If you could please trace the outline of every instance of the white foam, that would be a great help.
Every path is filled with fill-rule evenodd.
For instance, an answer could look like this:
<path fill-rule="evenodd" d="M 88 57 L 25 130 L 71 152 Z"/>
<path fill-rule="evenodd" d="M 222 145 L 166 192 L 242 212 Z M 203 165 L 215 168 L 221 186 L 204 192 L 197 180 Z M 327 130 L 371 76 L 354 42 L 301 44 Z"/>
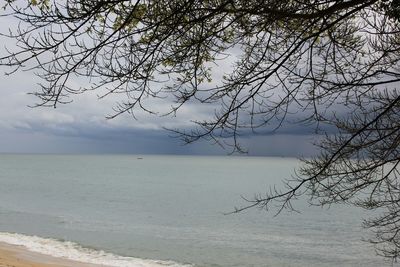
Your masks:
<path fill-rule="evenodd" d="M 117 267 L 166 267 L 164 266 L 173 267 L 189 267 L 194 266 L 189 264 L 181 264 L 171 261 L 152 260 L 121 256 L 110 253 L 100 250 L 96 250 L 82 247 L 76 243 L 67 241 L 63 242 L 55 239 L 47 238 L 43 238 L 36 236 L 31 236 L 14 233 L 4 233 L 0 232 L 0 242 L 7 243 L 13 245 L 22 246 L 28 250 L 34 252 L 55 257 L 87 263 Z"/>

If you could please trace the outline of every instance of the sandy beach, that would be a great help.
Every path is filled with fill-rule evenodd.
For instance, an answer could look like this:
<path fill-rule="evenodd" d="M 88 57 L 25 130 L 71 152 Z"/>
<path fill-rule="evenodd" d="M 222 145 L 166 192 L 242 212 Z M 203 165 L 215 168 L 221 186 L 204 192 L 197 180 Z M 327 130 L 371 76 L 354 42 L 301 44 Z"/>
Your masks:
<path fill-rule="evenodd" d="M 69 267 L 73 266 L 80 267 L 97 267 L 101 265 L 88 264 L 74 261 L 66 260 L 68 259 L 57 258 L 33 252 L 29 251 L 23 247 L 19 246 L 10 245 L 5 243 L 0 243 L 0 267 Z"/>

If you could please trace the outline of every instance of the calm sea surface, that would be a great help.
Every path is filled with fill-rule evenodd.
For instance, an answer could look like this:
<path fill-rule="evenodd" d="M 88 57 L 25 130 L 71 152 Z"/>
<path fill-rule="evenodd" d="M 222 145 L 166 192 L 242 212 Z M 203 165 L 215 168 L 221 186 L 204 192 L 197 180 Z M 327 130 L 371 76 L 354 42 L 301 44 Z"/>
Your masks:
<path fill-rule="evenodd" d="M 294 159 L 251 157 L 220 157 L 94 155 L 0 155 L 0 241 L 23 245 L 30 249 L 44 253 L 92 262 L 118 266 L 197 266 L 201 267 L 244 266 L 391 266 L 376 255 L 372 247 L 360 239 L 369 237 L 367 232 L 361 228 L 363 213 L 351 207 L 337 206 L 326 209 L 308 206 L 304 199 L 294 203 L 301 213 L 283 213 L 276 217 L 271 213 L 255 209 L 233 215 L 222 214 L 247 203 L 240 196 L 252 198 L 255 193 L 263 193 L 275 184 L 279 187 L 281 179 L 289 177 L 299 162 Z"/>

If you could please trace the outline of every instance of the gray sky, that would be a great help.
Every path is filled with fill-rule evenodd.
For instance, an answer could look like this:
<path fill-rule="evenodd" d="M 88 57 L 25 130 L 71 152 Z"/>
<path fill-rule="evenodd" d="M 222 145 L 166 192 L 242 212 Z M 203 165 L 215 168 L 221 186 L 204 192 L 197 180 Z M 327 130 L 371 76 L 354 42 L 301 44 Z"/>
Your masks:
<path fill-rule="evenodd" d="M 60 106 L 56 109 L 43 107 L 31 108 L 27 105 L 33 105 L 37 99 L 27 94 L 35 90 L 38 79 L 31 72 L 19 72 L 10 76 L 0 75 L 1 96 L 0 101 L 0 152 L 17 153 L 124 153 L 147 154 L 228 154 L 230 149 L 224 150 L 208 142 L 203 141 L 188 145 L 184 145 L 180 140 L 170 137 L 170 133 L 162 129 L 162 126 L 173 127 L 186 127 L 195 114 L 202 113 L 206 116 L 211 115 L 213 111 L 202 110 L 200 106 L 189 106 L 182 110 L 177 117 L 167 117 L 159 118 L 155 116 L 140 114 L 138 121 L 127 115 L 109 121 L 105 117 L 112 112 L 112 107 L 116 104 L 111 100 L 98 100 L 94 94 L 80 95 L 76 96 L 73 103 Z M 316 152 L 309 142 L 314 138 L 310 133 L 310 129 L 298 126 L 284 129 L 273 134 L 269 133 L 245 136 L 241 141 L 244 146 L 248 148 L 250 155 L 295 156 L 303 155 L 307 156 Z M 1 68 L 2 74 L 7 69 Z"/>
<path fill-rule="evenodd" d="M 99 100 L 95 92 L 88 93 L 74 97 L 74 102 L 67 105 L 60 105 L 57 109 L 44 107 L 34 108 L 27 107 L 35 104 L 37 99 L 27 93 L 34 92 L 38 87 L 39 79 L 31 72 L 17 72 L 9 77 L 3 74 L 10 69 L 0 67 L 0 153 L 123 153 L 146 154 L 228 154 L 230 149 L 224 150 L 206 141 L 202 141 L 187 145 L 183 145 L 182 141 L 170 137 L 170 133 L 162 129 L 162 127 L 175 128 L 184 128 L 190 127 L 190 120 L 210 117 L 215 112 L 210 106 L 198 105 L 187 105 L 182 108 L 176 117 L 158 117 L 139 112 L 136 120 L 127 114 L 112 120 L 106 120 L 106 116 L 113 113 L 111 108 L 115 106 L 116 98 L 112 97 Z M 310 143 L 316 138 L 311 134 L 312 130 L 304 126 L 287 125 L 278 132 L 272 133 L 267 129 L 261 134 L 242 137 L 241 144 L 249 150 L 249 155 L 268 156 L 311 156 L 316 150 Z M 152 100 L 152 106 L 165 110 L 172 104 L 161 100 Z M 2 38 L 0 42 L 9 47 L 13 44 Z M 0 25 L 9 25 L 14 22 L 5 22 L 1 17 Z M 4 32 L 4 27 L 0 26 L 0 31 Z M 5 53 L 2 46 L 0 52 Z M 76 80 L 76 86 L 81 85 Z"/>

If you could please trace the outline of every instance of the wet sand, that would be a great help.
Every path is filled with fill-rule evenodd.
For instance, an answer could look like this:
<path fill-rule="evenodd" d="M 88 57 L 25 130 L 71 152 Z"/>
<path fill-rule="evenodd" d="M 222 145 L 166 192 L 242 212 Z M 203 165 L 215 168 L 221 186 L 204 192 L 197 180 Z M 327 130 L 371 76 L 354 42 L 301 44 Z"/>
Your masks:
<path fill-rule="evenodd" d="M 73 261 L 67 259 L 57 258 L 33 252 L 29 251 L 23 247 L 19 246 L 10 245 L 5 243 L 0 243 L 0 267 L 69 267 L 73 266 L 80 267 L 94 267 L 105 266 L 103 265 L 99 265 L 89 264 Z"/>

